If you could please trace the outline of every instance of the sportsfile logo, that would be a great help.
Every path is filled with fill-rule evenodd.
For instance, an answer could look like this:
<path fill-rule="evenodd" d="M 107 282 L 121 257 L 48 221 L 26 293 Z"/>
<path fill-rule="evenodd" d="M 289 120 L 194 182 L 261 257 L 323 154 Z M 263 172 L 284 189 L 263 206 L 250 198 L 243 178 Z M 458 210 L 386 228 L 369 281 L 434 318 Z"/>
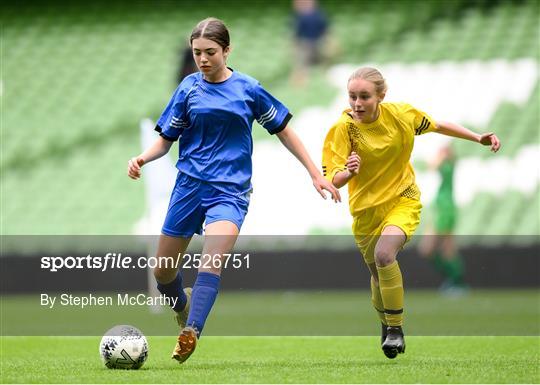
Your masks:
<path fill-rule="evenodd" d="M 138 257 L 124 256 L 120 253 L 111 252 L 104 255 L 96 256 L 89 254 L 85 256 L 69 256 L 65 257 L 55 256 L 48 256 L 40 258 L 41 268 L 52 272 L 56 272 L 65 269 L 69 270 L 78 269 L 98 270 L 103 272 L 110 269 L 126 269 L 169 268 L 182 268 L 186 269 L 213 268 L 234 268 L 232 269 L 250 268 L 250 254 L 235 253 L 233 254 L 179 254 L 177 258 L 169 257 Z"/>

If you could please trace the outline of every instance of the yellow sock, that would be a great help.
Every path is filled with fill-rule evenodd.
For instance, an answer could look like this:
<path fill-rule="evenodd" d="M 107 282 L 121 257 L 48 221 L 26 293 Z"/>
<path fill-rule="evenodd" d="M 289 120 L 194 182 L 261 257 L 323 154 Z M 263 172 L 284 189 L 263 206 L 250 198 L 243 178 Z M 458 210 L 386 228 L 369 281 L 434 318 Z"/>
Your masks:
<path fill-rule="evenodd" d="M 382 323 L 386 325 L 387 323 L 384 311 L 384 307 L 379 287 L 375 282 L 374 278 L 372 276 L 371 278 L 371 291 L 372 295 L 371 298 L 373 306 L 377 312 L 378 315 Z"/>
<path fill-rule="evenodd" d="M 379 286 L 384 307 L 385 315 L 388 326 L 402 326 L 403 322 L 403 313 L 404 295 L 402 275 L 397 261 L 395 261 L 391 264 L 382 268 L 377 265 L 377 269 L 379 278 Z"/>

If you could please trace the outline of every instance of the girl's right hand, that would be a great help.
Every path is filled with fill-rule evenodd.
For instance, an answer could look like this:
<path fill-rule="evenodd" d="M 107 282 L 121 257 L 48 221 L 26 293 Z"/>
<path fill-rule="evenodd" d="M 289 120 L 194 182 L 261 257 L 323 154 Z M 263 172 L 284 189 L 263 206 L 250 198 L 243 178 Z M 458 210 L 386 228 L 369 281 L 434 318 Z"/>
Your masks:
<path fill-rule="evenodd" d="M 128 166 L 127 173 L 129 177 L 135 180 L 140 178 L 141 174 L 141 168 L 144 164 L 144 162 L 143 158 L 139 156 L 140 157 L 135 157 L 131 158 L 128 162 Z"/>
<path fill-rule="evenodd" d="M 348 172 L 352 175 L 357 175 L 359 171 L 361 163 L 361 159 L 357 153 L 353 151 L 349 157 L 348 157 L 346 165 Z"/>

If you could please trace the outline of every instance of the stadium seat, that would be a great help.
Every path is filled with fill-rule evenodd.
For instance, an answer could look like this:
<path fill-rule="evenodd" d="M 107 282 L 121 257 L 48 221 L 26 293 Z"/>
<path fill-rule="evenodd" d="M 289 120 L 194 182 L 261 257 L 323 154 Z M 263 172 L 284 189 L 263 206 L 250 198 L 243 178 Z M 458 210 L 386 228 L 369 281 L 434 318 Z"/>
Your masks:
<path fill-rule="evenodd" d="M 5 233 L 128 233 L 144 211 L 143 189 L 135 186 L 123 175 L 126 159 L 139 151 L 138 122 L 143 117 L 157 117 L 173 91 L 179 49 L 195 22 L 210 13 L 221 15 L 231 27 L 234 52 L 230 61 L 235 67 L 257 78 L 268 87 L 284 87 L 291 64 L 290 2 L 257 8 L 243 7 L 232 10 L 224 4 L 221 10 L 206 3 L 189 12 L 171 3 L 152 8 L 143 2 L 130 5 L 131 11 L 126 13 L 118 3 L 109 4 L 105 13 L 96 6 L 71 4 L 65 7 L 54 3 L 46 6 L 3 7 L 3 116 L 1 182 L 9 203 L 3 213 L 2 224 Z M 537 1 L 495 2 L 487 8 L 464 0 L 449 2 L 423 2 L 413 9 L 408 2 L 396 3 L 390 8 L 385 2 L 321 2 L 330 16 L 332 36 L 338 41 L 343 53 L 335 60 L 341 62 L 435 62 L 443 60 L 459 60 L 532 57 L 538 52 Z M 501 155 L 514 156 L 525 143 L 538 143 L 538 84 L 532 98 L 523 107 L 504 103 L 496 111 L 489 126 L 505 140 Z M 510 202 L 504 214 L 493 214 L 491 207 L 504 204 L 500 198 L 481 192 L 466 209 L 467 218 L 460 218 L 458 228 L 461 234 L 475 234 L 485 229 L 485 220 L 511 215 L 517 223 L 494 224 L 487 230 L 503 234 L 537 227 L 538 219 L 526 207 L 539 204 L 532 198 L 525 208 Z M 297 110 L 332 94 L 321 80 L 310 97 L 293 101 Z M 459 156 L 477 154 L 470 144 L 460 143 L 456 147 Z M 27 209 L 37 190 L 45 201 Z M 89 165 L 91 170 L 81 176 L 80 171 Z"/>

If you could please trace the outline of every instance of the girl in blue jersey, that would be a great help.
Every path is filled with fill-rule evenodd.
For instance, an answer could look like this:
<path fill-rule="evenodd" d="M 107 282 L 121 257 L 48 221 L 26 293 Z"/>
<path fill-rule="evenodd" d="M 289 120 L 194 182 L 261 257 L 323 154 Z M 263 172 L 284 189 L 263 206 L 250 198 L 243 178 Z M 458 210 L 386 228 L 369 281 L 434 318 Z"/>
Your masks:
<path fill-rule="evenodd" d="M 205 222 L 205 239 L 202 254 L 220 259 L 233 248 L 248 209 L 251 184 L 253 143 L 251 133 L 254 119 L 271 134 L 276 134 L 285 147 L 298 158 L 310 174 L 315 188 L 326 199 L 323 189 L 329 191 L 335 201 L 340 201 L 339 191 L 321 175 L 300 140 L 287 124 L 292 116 L 286 107 L 271 95 L 254 79 L 225 66 L 230 50 L 229 32 L 221 20 L 210 18 L 200 21 L 192 32 L 190 42 L 194 59 L 200 72 L 187 76 L 178 87 L 158 121 L 156 129 L 161 135 L 152 146 L 128 162 L 128 176 L 135 180 L 141 177 L 141 166 L 166 154 L 174 141 L 180 139 L 179 156 L 176 166 L 179 171 L 158 245 L 157 257 L 161 260 L 170 257 L 177 259 L 185 252 L 193 234 L 201 234 Z M 181 330 L 172 357 L 182 363 L 192 354 L 218 292 L 222 260 L 201 265 L 193 289 L 183 289 L 181 274 L 175 266 L 160 264 L 154 271 L 159 291 L 171 300 Z"/>

